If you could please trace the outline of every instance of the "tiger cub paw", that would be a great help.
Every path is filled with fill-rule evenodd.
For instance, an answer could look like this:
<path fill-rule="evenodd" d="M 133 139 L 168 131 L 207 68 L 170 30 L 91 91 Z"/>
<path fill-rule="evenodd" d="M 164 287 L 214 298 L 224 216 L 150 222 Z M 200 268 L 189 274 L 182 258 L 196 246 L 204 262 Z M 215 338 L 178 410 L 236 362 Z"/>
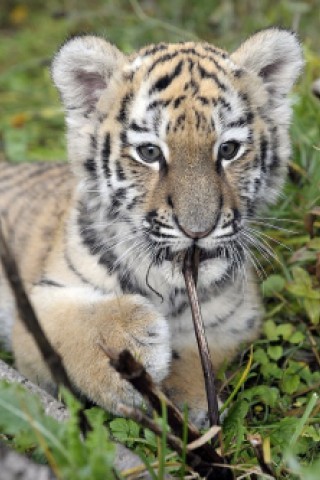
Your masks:
<path fill-rule="evenodd" d="M 171 358 L 171 347 L 169 326 L 165 318 L 154 309 L 154 307 L 145 300 L 138 297 L 134 299 L 135 304 L 130 313 L 124 321 L 123 328 L 125 339 L 126 347 L 144 366 L 155 382 L 159 383 L 168 375 Z"/>

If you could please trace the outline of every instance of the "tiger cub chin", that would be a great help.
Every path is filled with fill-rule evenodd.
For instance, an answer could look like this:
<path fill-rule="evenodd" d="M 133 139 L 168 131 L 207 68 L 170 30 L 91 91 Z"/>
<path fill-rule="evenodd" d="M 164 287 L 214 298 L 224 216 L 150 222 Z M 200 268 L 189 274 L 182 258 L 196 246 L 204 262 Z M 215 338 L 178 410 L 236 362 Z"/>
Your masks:
<path fill-rule="evenodd" d="M 109 365 L 97 342 L 102 336 L 107 346 L 117 350 L 128 349 L 141 360 L 156 382 L 161 384 L 177 405 L 188 404 L 191 419 L 200 425 L 207 420 L 205 390 L 181 268 L 175 260 L 180 253 L 196 245 L 200 250 L 198 290 L 214 368 L 232 358 L 241 344 L 257 338 L 261 316 L 261 307 L 256 281 L 250 266 L 250 246 L 257 244 L 249 225 L 259 209 L 275 200 L 284 180 L 290 153 L 288 131 L 291 111 L 287 95 L 302 68 L 301 48 L 295 34 L 272 28 L 256 33 L 231 54 L 206 43 L 159 44 L 148 46 L 127 57 L 104 39 L 94 36 L 75 37 L 63 45 L 53 60 L 52 75 L 65 107 L 70 164 L 0 164 L 0 209 L 7 240 L 15 256 L 28 293 L 47 336 L 62 357 L 70 378 L 79 392 L 108 410 L 116 413 L 119 403 L 139 404 L 141 398 Z M 50 390 L 56 387 L 31 335 L 27 333 L 16 313 L 9 287 L 0 268 L 0 322 L 2 343 L 13 349 L 18 369 L 26 376 Z"/>

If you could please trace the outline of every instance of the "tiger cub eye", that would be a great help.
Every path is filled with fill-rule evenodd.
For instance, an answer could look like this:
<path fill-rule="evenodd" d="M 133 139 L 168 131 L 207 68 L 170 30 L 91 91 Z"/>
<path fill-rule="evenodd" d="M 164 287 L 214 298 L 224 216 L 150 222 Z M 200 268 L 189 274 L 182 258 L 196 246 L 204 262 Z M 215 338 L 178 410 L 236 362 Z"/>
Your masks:
<path fill-rule="evenodd" d="M 235 157 L 239 149 L 240 145 L 238 142 L 234 141 L 223 142 L 219 147 L 219 152 L 218 150 L 219 157 L 220 159 L 229 160 L 230 160 Z"/>
<path fill-rule="evenodd" d="M 163 155 L 161 150 L 158 146 L 151 144 L 146 144 L 138 147 L 137 150 L 142 160 L 148 163 L 160 162 L 163 158 Z"/>

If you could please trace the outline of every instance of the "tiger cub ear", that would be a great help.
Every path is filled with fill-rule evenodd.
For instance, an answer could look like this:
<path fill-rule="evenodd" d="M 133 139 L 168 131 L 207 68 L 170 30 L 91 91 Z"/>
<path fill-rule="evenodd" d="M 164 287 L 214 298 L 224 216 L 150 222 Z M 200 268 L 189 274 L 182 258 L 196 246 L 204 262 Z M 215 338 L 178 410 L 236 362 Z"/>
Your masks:
<path fill-rule="evenodd" d="M 52 65 L 52 74 L 53 80 L 59 91 L 66 109 L 74 110 L 79 109 L 86 111 L 90 110 L 95 106 L 103 91 L 107 88 L 109 80 L 113 74 L 125 61 L 126 57 L 115 47 L 101 38 L 89 35 L 85 36 L 75 37 L 65 43 L 60 49 L 55 56 Z"/>
<path fill-rule="evenodd" d="M 302 49 L 296 35 L 292 32 L 275 28 L 270 28 L 259 32 L 251 37 L 246 41 L 231 55 L 231 59 L 238 65 L 250 71 L 255 73 L 262 78 L 266 87 L 270 94 L 280 97 L 287 94 L 296 80 L 304 64 Z"/>

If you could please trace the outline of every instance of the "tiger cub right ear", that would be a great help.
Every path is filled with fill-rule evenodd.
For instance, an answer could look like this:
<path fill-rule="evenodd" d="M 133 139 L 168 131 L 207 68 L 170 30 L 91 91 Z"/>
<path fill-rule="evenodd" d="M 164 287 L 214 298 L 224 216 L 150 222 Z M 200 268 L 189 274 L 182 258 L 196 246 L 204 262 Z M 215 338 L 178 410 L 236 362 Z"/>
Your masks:
<path fill-rule="evenodd" d="M 52 65 L 52 76 L 55 84 L 60 92 L 63 102 L 67 110 L 81 110 L 88 111 L 94 108 L 103 91 L 107 88 L 109 80 L 115 71 L 126 61 L 126 57 L 115 47 L 102 38 L 90 35 L 86 36 L 75 37 L 65 43 L 60 49 L 55 56 Z"/>

